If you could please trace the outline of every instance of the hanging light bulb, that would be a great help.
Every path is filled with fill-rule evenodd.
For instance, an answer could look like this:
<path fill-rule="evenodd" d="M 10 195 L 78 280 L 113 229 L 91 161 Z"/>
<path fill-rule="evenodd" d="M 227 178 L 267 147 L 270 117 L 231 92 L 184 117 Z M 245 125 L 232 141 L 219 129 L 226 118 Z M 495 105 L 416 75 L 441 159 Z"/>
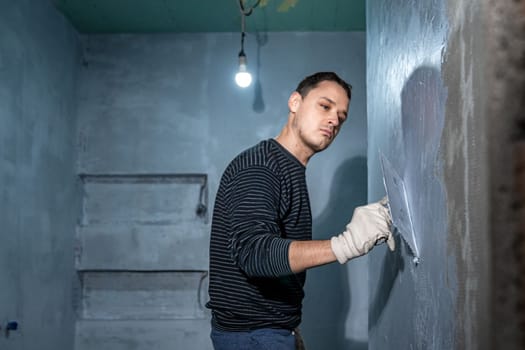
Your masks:
<path fill-rule="evenodd" d="M 251 85 L 252 77 L 250 73 L 247 69 L 247 61 L 246 56 L 244 52 L 245 24 L 245 17 L 250 15 L 255 7 L 260 3 L 260 0 L 257 0 L 256 3 L 247 9 L 244 6 L 243 0 L 239 0 L 239 6 L 241 14 L 241 49 L 238 56 L 239 58 L 239 67 L 238 71 L 235 76 L 235 80 L 238 86 L 242 88 L 245 88 Z"/>
<path fill-rule="evenodd" d="M 238 86 L 244 88 L 249 87 L 252 81 L 252 77 L 251 74 L 247 71 L 246 56 L 243 50 L 239 54 L 239 69 L 235 76 L 235 80 Z"/>

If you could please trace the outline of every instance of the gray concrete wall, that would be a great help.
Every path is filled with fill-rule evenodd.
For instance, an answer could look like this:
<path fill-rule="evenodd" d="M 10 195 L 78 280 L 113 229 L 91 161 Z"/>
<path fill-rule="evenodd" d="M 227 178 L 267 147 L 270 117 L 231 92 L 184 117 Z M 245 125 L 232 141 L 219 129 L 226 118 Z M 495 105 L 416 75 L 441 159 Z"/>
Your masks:
<path fill-rule="evenodd" d="M 74 30 L 56 11 L 49 1 L 20 0 L 16 1 L 0 1 L 0 251 L 0 348 L 4 350 L 15 349 L 72 349 L 74 332 L 73 287 L 75 277 L 73 252 L 75 221 L 78 214 L 79 195 L 75 172 L 76 140 L 75 86 L 79 63 L 79 42 Z M 4 327 L 7 320 L 17 321 L 20 329 L 5 337 Z"/>
<path fill-rule="evenodd" d="M 491 173 L 489 190 L 492 205 L 490 215 L 492 275 L 491 280 L 492 285 L 491 302 L 492 338 L 491 345 L 493 349 L 525 349 L 525 311 L 522 306 L 525 302 L 525 238 L 525 113 L 525 106 L 525 1 L 502 2 L 492 0 L 486 2 L 490 11 L 488 15 L 487 51 L 491 53 L 488 60 L 487 83 L 490 88 L 487 96 L 489 152 L 489 162 Z"/>
<path fill-rule="evenodd" d="M 405 182 L 421 256 L 419 265 L 415 265 L 405 244 L 397 238 L 398 249 L 392 254 L 383 249 L 375 249 L 370 256 L 370 303 L 369 323 L 370 349 L 489 349 L 489 234 L 488 225 L 489 207 L 487 149 L 486 97 L 491 85 L 485 81 L 487 53 L 485 37 L 487 33 L 487 11 L 482 1 L 406 1 L 395 2 L 369 1 L 367 5 L 367 66 L 369 133 L 369 197 L 377 197 L 384 192 L 377 150 L 383 150 Z"/>
<path fill-rule="evenodd" d="M 203 34 L 183 34 L 87 36 L 82 37 L 84 56 L 79 89 L 79 173 L 103 175 L 118 188 L 115 193 L 98 186 L 85 187 L 84 215 L 78 230 L 81 241 L 90 232 L 92 252 L 109 259 L 98 270 L 124 269 L 128 261 L 106 253 L 115 249 L 115 237 L 124 238 L 121 252 L 128 249 L 135 270 L 154 270 L 154 265 L 145 253 L 150 246 L 143 238 L 149 236 L 171 237 L 185 231 L 178 241 L 205 236 L 206 240 L 195 239 L 182 253 L 183 259 L 160 255 L 156 263 L 159 269 L 179 270 L 176 260 L 196 260 L 194 266 L 183 266 L 186 271 L 201 273 L 201 260 L 207 261 L 209 217 L 204 230 L 198 220 L 181 225 L 168 213 L 153 214 L 152 208 L 165 202 L 171 208 L 178 208 L 168 191 L 156 190 L 154 182 L 166 185 L 157 174 L 206 174 L 209 193 L 208 209 L 210 214 L 221 172 L 237 153 L 261 140 L 276 136 L 286 121 L 288 96 L 305 75 L 322 70 L 334 70 L 354 86 L 349 119 L 331 148 L 312 159 L 307 171 L 314 221 L 315 238 L 327 238 L 341 231 L 351 216 L 354 207 L 366 201 L 366 166 L 365 33 L 292 33 L 248 34 L 245 45 L 249 68 L 258 78 L 250 88 L 243 90 L 235 85 L 234 80 L 240 43 L 240 33 Z M 309 349 L 346 349 L 349 344 L 366 344 L 368 291 L 366 257 L 343 266 L 333 265 L 310 271 L 307 284 L 303 327 Z M 186 286 L 193 286 L 193 294 L 179 293 L 188 298 L 188 312 L 197 318 L 186 322 L 175 318 L 151 323 L 129 320 L 132 311 L 114 314 L 113 331 L 92 318 L 101 308 L 91 304 L 78 328 L 77 349 L 102 348 L 114 349 L 155 344 L 156 348 L 172 348 L 174 334 L 162 336 L 162 329 L 177 330 L 189 343 L 193 339 L 207 339 L 209 332 L 208 318 L 201 322 L 203 312 L 194 309 L 198 292 L 193 277 L 188 276 Z M 97 282 L 83 291 L 86 298 L 118 298 L 124 294 L 104 282 L 111 278 L 87 276 L 84 282 Z M 118 181 L 116 174 L 148 174 L 142 184 L 151 190 L 151 196 L 136 197 Z M 118 202 L 141 208 L 129 211 L 140 213 L 140 223 L 133 214 L 123 217 Z M 103 206 L 109 206 L 116 216 L 89 220 Z M 192 210 L 197 205 L 195 195 L 182 196 L 185 207 Z M 145 289 L 144 285 L 128 284 L 127 297 Z M 140 272 L 135 282 L 160 280 Z M 141 331 L 145 337 L 135 338 L 128 336 Z M 154 297 L 155 309 L 164 301 Z M 124 332 L 132 327 L 138 332 Z"/>

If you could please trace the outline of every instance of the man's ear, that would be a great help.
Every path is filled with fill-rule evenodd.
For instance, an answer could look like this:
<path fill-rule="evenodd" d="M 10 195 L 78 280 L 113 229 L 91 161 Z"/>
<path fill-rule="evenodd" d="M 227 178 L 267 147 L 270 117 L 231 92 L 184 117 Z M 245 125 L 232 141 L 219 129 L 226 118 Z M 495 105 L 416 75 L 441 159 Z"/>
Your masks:
<path fill-rule="evenodd" d="M 299 107 L 301 102 L 302 102 L 302 97 L 298 92 L 294 91 L 291 95 L 288 101 L 288 105 L 290 112 L 296 112 Z"/>

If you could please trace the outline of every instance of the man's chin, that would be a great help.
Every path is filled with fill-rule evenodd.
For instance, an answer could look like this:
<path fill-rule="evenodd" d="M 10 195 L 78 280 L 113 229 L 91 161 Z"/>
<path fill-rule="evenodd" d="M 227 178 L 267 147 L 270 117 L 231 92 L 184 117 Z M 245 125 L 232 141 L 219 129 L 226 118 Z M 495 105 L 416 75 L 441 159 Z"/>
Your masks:
<path fill-rule="evenodd" d="M 323 151 L 329 147 L 332 142 L 332 140 L 328 141 L 325 141 L 318 144 L 313 148 L 316 153 Z"/>

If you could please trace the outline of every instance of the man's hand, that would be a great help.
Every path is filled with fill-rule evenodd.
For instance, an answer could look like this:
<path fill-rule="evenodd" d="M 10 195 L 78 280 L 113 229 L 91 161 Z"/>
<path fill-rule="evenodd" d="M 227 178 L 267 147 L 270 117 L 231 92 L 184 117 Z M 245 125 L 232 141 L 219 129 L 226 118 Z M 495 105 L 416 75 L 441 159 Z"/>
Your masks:
<path fill-rule="evenodd" d="M 385 196 L 381 201 L 355 208 L 351 222 L 347 224 L 345 232 L 331 238 L 331 248 L 339 263 L 344 264 L 350 259 L 366 254 L 376 245 L 386 241 L 388 246 L 392 252 L 395 248 L 395 242 L 390 230 L 391 222 L 391 218 L 387 206 L 387 200 Z"/>

